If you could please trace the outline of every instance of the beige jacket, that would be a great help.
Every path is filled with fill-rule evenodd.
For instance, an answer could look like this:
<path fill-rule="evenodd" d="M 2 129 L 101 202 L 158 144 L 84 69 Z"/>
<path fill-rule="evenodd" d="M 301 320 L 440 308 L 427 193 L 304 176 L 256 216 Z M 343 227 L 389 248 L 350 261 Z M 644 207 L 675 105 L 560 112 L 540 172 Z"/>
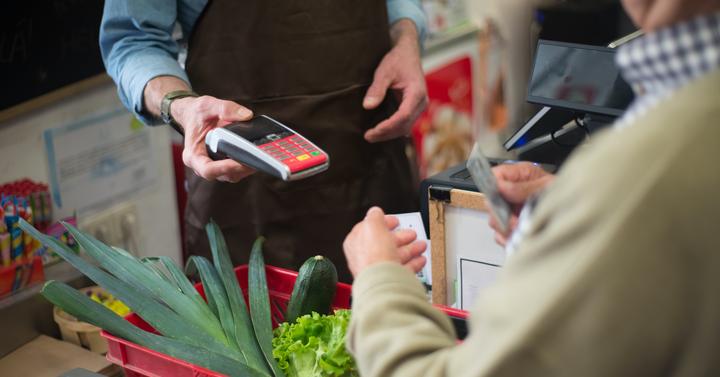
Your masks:
<path fill-rule="evenodd" d="M 396 264 L 382 264 L 367 269 L 355 280 L 353 314 L 348 343 L 363 376 L 701 376 L 720 375 L 720 71 L 716 71 L 680 90 L 625 130 L 609 130 L 572 156 L 536 208 L 530 233 L 501 275 L 498 283 L 479 299 L 470 319 L 471 334 L 464 343 L 456 346 L 450 320 L 426 303 L 423 290 L 412 274 Z"/>

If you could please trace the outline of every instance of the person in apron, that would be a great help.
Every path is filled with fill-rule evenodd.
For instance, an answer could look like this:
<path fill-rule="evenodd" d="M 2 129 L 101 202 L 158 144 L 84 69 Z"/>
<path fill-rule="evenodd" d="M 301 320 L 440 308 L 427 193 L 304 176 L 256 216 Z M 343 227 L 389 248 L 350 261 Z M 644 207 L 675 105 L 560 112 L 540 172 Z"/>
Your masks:
<path fill-rule="evenodd" d="M 183 126 L 195 120 L 190 112 L 206 106 L 226 106 L 218 110 L 221 126 L 235 120 L 249 119 L 251 112 L 225 101 L 218 105 L 217 99 L 233 101 L 257 114 L 267 114 L 297 131 L 330 154 L 330 167 L 326 172 L 300 181 L 286 182 L 262 173 L 250 174 L 249 170 L 226 168 L 235 162 L 211 163 L 205 165 L 224 167 L 212 171 L 192 162 L 197 157 L 207 160 L 202 143 L 205 134 L 212 126 L 186 129 L 184 160 L 187 164 L 188 200 L 185 216 L 185 250 L 187 254 L 211 256 L 204 226 L 212 219 L 221 227 L 235 264 L 246 263 L 252 243 L 260 235 L 265 237 L 264 253 L 266 264 L 297 270 L 307 258 L 320 254 L 334 261 L 343 282 L 351 279 L 342 250 L 342 240 L 371 206 L 378 205 L 393 214 L 418 210 L 417 189 L 413 183 L 413 170 L 406 153 L 407 139 L 401 136 L 410 129 L 387 131 L 376 126 L 401 114 L 409 125 L 425 105 L 425 90 L 418 56 L 409 74 L 414 75 L 416 91 L 404 93 L 400 111 L 395 97 L 384 92 L 393 84 L 392 79 L 374 80 L 382 60 L 402 58 L 402 54 L 389 55 L 393 45 L 385 0 L 252 1 L 212 0 L 205 7 L 190 35 L 185 70 L 195 93 L 214 97 L 190 97 L 177 99 L 167 111 Z M 177 88 L 157 88 L 152 80 L 145 91 L 145 104 L 148 109 L 156 108 L 152 93 L 166 93 Z M 410 104 L 404 103 L 408 94 L 414 97 Z M 417 34 L 413 34 L 415 50 L 417 56 Z"/>

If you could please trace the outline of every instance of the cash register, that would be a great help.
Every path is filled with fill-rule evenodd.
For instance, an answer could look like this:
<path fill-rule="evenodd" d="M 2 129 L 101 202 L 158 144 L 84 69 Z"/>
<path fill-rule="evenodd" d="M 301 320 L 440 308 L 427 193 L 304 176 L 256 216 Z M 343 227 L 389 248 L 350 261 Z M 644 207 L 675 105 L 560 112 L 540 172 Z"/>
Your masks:
<path fill-rule="evenodd" d="M 615 63 L 615 48 L 595 46 L 540 40 L 536 50 L 533 68 L 527 94 L 527 102 L 542 106 L 523 126 L 504 143 L 506 150 L 517 150 L 520 159 L 560 165 L 573 149 L 594 132 L 611 124 L 622 115 L 634 98 L 633 91 L 621 75 Z"/>
<path fill-rule="evenodd" d="M 517 150 L 520 160 L 533 161 L 541 164 L 548 172 L 555 172 L 572 150 L 594 132 L 611 124 L 623 113 L 634 98 L 633 92 L 621 75 L 615 63 L 615 46 L 637 37 L 639 32 L 630 35 L 605 47 L 543 40 L 538 41 L 530 82 L 528 86 L 527 101 L 542 106 L 521 128 L 504 143 L 506 150 Z M 428 210 L 428 199 L 434 195 L 442 197 L 449 188 L 471 191 L 477 191 L 464 162 L 420 182 L 420 205 L 425 228 L 429 233 Z M 506 161 L 490 158 L 491 165 Z"/>

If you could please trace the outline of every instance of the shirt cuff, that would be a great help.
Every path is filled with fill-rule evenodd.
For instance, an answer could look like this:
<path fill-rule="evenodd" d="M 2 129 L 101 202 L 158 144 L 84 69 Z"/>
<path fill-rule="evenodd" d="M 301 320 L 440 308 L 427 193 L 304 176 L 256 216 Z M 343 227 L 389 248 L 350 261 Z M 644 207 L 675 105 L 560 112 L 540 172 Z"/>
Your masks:
<path fill-rule="evenodd" d="M 184 81 L 189 84 L 189 79 L 186 73 L 175 59 L 167 55 L 159 54 L 138 54 L 126 63 L 122 73 L 118 81 L 126 83 L 123 88 L 119 93 L 122 101 L 128 109 L 132 109 L 136 117 L 144 123 L 148 125 L 156 125 L 162 123 L 160 119 L 153 116 L 144 109 L 144 90 L 148 82 L 152 79 L 159 76 L 174 76 Z"/>
<path fill-rule="evenodd" d="M 389 23 L 391 25 L 401 19 L 410 19 L 415 24 L 419 37 L 419 42 L 422 46 L 426 37 L 426 16 L 419 2 L 420 1 L 402 0 L 388 0 L 387 6 Z"/>
<path fill-rule="evenodd" d="M 352 285 L 353 295 L 353 305 L 359 304 L 364 301 L 373 302 L 376 296 L 385 292 L 389 289 L 395 294 L 401 292 L 423 298 L 427 299 L 425 288 L 413 273 L 405 267 L 397 263 L 391 262 L 383 262 L 368 267 L 357 276 Z"/>

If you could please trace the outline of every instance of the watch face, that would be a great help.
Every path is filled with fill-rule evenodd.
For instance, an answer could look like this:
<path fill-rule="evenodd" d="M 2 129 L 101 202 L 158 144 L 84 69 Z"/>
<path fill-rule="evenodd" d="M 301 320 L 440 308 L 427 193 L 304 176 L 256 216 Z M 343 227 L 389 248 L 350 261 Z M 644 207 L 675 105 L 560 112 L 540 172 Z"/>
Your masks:
<path fill-rule="evenodd" d="M 162 113 L 161 111 L 161 119 L 163 123 L 170 124 L 171 120 L 169 114 L 168 114 L 163 111 Z"/>

